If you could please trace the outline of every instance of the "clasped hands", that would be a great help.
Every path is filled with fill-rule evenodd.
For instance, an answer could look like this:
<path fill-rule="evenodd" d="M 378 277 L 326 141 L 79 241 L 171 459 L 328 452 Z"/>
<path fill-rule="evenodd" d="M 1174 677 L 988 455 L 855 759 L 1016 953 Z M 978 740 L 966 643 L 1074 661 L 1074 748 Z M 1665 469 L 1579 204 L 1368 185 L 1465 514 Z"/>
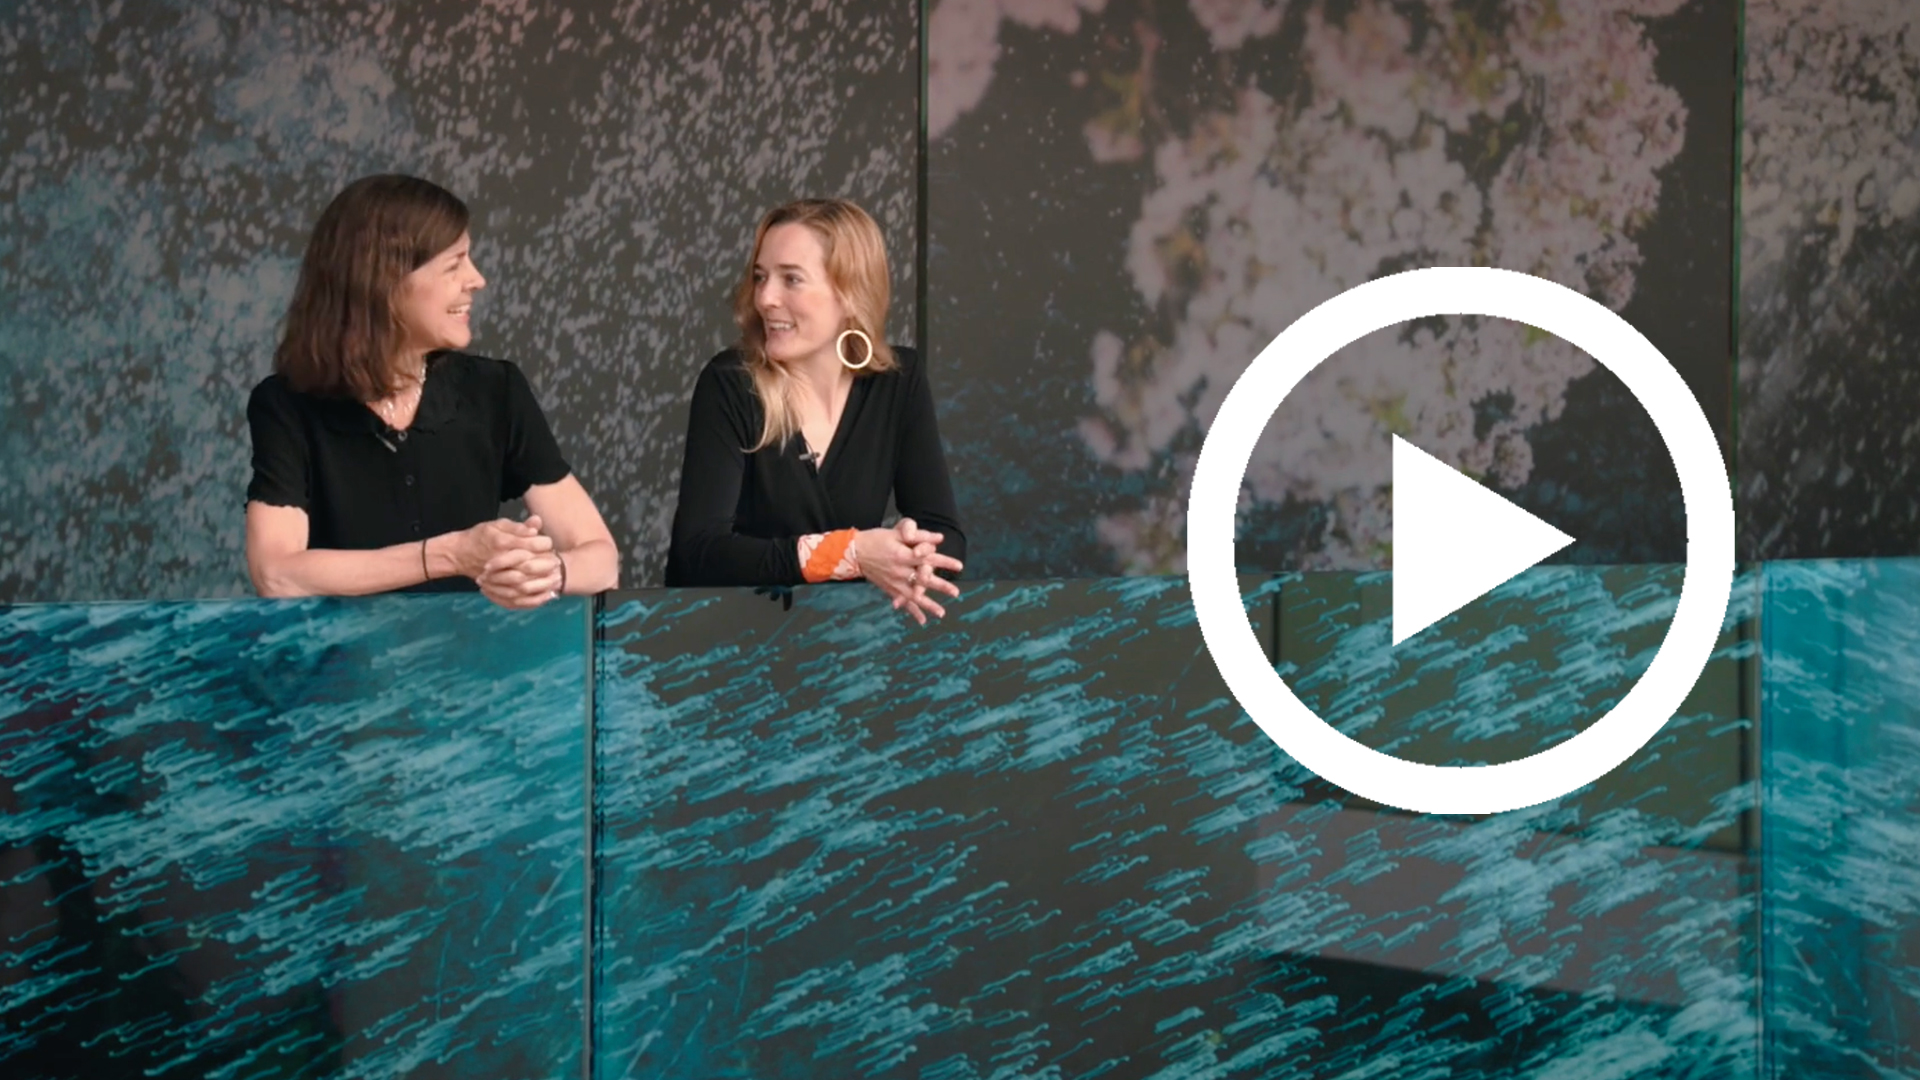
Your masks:
<path fill-rule="evenodd" d="M 928 615 L 945 618 L 945 609 L 932 595 L 938 592 L 957 599 L 960 594 L 957 584 L 938 575 L 938 570 L 959 571 L 964 567 L 959 560 L 937 551 L 944 535 L 922 529 L 911 518 L 902 518 L 893 527 L 859 531 L 856 543 L 857 556 L 861 573 L 891 599 L 894 610 L 903 610 L 924 626 Z"/>
<path fill-rule="evenodd" d="M 556 597 L 565 583 L 559 554 L 554 550 L 553 538 L 542 533 L 539 515 L 530 515 L 523 523 L 505 519 L 484 522 L 458 534 L 452 555 L 458 572 L 475 580 L 484 596 L 503 608 L 523 610 L 537 607 Z M 920 528 L 911 518 L 903 518 L 891 528 L 863 530 L 857 536 L 858 559 L 862 574 L 891 599 L 894 610 L 904 610 L 923 626 L 929 615 L 944 619 L 946 611 L 933 595 L 960 596 L 958 585 L 938 575 L 937 570 L 962 571 L 963 563 L 938 551 L 944 535 Z"/>
<path fill-rule="evenodd" d="M 458 534 L 453 555 L 458 572 L 475 580 L 484 596 L 503 608 L 523 610 L 537 607 L 558 596 L 565 580 L 559 553 L 554 550 L 554 540 L 541 532 L 541 518 L 531 514 L 523 523 L 504 518 L 480 523 Z"/>

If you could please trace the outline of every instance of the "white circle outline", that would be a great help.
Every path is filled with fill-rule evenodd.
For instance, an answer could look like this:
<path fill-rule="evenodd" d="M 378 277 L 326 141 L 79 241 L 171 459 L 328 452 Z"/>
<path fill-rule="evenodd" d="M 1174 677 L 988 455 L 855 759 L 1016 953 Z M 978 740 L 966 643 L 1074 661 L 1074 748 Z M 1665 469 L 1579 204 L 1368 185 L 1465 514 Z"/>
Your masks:
<path fill-rule="evenodd" d="M 1390 807 L 1431 814 L 1490 814 L 1537 805 L 1597 780 L 1644 746 L 1680 708 L 1704 669 L 1722 629 L 1734 571 L 1734 520 L 1730 484 L 1716 437 L 1691 390 L 1658 349 L 1613 310 L 1569 288 L 1528 274 L 1488 268 L 1440 267 L 1401 272 L 1357 286 L 1313 308 L 1274 338 L 1235 382 L 1206 434 L 1194 474 L 1187 517 L 1188 583 L 1206 649 L 1236 700 L 1274 743 L 1313 773 L 1357 795 Z M 1514 320 L 1556 335 L 1587 353 L 1619 377 L 1650 415 L 1676 465 L 1687 519 L 1687 562 L 1679 601 L 1669 630 L 1648 670 L 1614 708 L 1573 737 L 1523 759 L 1483 766 L 1432 766 L 1389 756 L 1345 736 L 1306 706 L 1273 668 L 1249 624 L 1236 578 L 1234 531 L 1239 492 L 1256 442 L 1285 395 L 1337 350 L 1376 330 L 1435 315 L 1479 315 Z"/>

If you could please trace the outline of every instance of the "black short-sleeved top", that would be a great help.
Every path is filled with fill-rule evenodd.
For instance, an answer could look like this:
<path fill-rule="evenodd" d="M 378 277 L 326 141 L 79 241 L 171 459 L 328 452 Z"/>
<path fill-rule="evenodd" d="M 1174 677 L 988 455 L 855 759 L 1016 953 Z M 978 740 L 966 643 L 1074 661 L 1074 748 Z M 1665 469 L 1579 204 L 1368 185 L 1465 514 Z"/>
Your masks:
<path fill-rule="evenodd" d="M 522 496 L 531 485 L 555 483 L 571 473 L 524 376 L 513 363 L 458 353 L 432 355 L 415 420 L 407 431 L 395 431 L 363 403 L 298 393 L 279 375 L 270 376 L 255 387 L 247 407 L 253 453 L 247 501 L 299 508 L 308 513 L 310 549 L 370 550 L 459 530 L 497 517 L 502 502 Z M 471 591 L 478 587 L 471 579 L 457 576 L 427 582 L 402 591 Z"/>
<path fill-rule="evenodd" d="M 914 350 L 894 346 L 899 365 L 893 372 L 856 377 L 822 466 L 816 470 L 799 435 L 749 454 L 745 449 L 759 440 L 764 414 L 741 355 L 730 349 L 711 359 L 697 380 L 690 408 L 685 455 L 665 577 L 667 586 L 792 585 L 803 582 L 796 544 L 800 536 L 846 528 L 868 529 L 882 526 L 890 494 L 901 515 L 945 536 L 940 551 L 964 562 L 966 543 L 956 510 L 925 366 Z"/>

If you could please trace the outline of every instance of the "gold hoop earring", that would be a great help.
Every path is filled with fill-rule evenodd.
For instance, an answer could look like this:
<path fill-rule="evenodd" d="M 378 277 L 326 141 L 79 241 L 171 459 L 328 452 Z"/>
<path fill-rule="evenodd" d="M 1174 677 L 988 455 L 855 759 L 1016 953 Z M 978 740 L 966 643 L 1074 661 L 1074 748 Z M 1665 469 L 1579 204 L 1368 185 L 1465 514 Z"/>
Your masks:
<path fill-rule="evenodd" d="M 842 332 L 836 340 L 836 354 L 843 366 L 850 370 L 860 370 L 865 368 L 871 363 L 873 356 L 873 346 L 869 336 L 859 329 L 849 329 Z M 850 336 L 858 337 L 865 346 L 866 351 L 863 359 L 857 364 L 849 362 L 842 347 L 845 341 Z"/>

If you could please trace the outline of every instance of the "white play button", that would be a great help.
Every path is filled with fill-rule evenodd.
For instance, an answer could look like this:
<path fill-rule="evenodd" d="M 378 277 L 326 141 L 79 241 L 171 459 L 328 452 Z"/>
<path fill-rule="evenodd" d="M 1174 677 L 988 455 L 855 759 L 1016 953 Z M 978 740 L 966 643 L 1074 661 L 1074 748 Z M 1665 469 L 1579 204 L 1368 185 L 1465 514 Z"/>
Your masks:
<path fill-rule="evenodd" d="M 1573 542 L 1573 538 L 1492 492 L 1396 435 L 1392 437 L 1392 645 L 1397 645 Z"/>

